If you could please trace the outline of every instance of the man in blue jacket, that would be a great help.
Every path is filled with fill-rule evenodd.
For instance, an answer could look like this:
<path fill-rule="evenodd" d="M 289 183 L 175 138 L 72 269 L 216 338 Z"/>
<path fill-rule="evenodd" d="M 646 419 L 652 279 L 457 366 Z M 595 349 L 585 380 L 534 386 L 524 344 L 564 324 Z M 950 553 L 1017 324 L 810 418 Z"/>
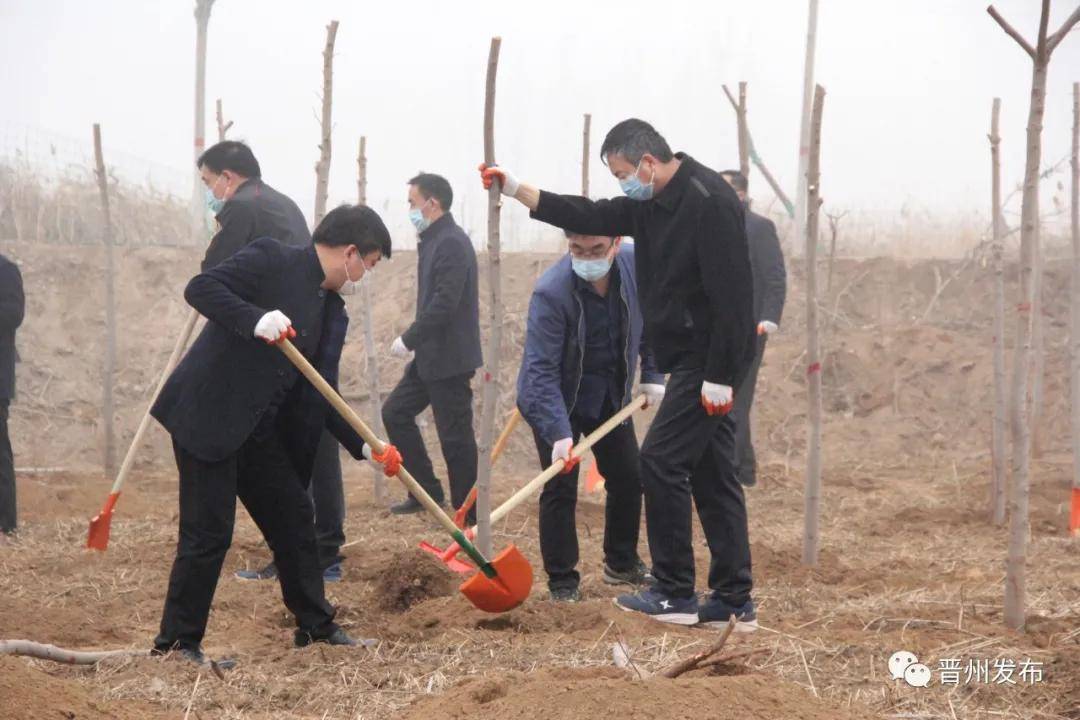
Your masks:
<path fill-rule="evenodd" d="M 517 381 L 518 407 L 532 429 L 542 465 L 545 469 L 558 460 L 569 460 L 572 445 L 630 402 L 639 355 L 642 367 L 641 388 L 651 403 L 659 403 L 664 393 L 664 380 L 642 338 L 643 321 L 638 304 L 633 245 L 616 238 L 567 233 L 570 251 L 540 277 L 530 300 L 523 360 Z M 605 519 L 603 581 L 609 584 L 644 585 L 651 577 L 637 553 L 642 500 L 637 441 L 632 420 L 626 420 L 592 448 L 599 470 L 604 477 L 607 496 Z M 575 522 L 578 476 L 576 462 L 546 484 L 540 498 L 539 530 L 541 550 L 552 600 L 569 602 L 579 601 L 578 545 Z"/>

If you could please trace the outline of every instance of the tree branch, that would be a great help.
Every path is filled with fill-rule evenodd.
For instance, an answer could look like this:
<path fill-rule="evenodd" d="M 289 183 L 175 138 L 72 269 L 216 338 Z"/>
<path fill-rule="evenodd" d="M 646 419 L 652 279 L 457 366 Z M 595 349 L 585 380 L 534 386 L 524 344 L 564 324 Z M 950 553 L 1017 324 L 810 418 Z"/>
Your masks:
<path fill-rule="evenodd" d="M 1002 29 L 1018 43 L 1034 61 L 1036 58 L 1036 51 L 998 12 L 992 5 L 987 7 L 987 11 L 994 20 L 1000 25 Z"/>
<path fill-rule="evenodd" d="M 1047 54 L 1049 55 L 1080 20 L 1080 6 L 1078 6 L 1065 22 L 1062 24 L 1061 28 L 1050 36 L 1047 41 Z"/>

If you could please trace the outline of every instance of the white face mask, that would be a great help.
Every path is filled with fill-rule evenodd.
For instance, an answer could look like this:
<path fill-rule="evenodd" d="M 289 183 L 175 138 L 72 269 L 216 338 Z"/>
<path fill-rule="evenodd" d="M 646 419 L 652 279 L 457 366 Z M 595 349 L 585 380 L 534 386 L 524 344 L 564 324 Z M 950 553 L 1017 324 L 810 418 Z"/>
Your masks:
<path fill-rule="evenodd" d="M 352 280 L 349 275 L 347 258 L 346 260 L 344 268 L 346 279 L 337 291 L 339 295 L 346 296 L 353 295 L 357 293 L 363 280 L 363 274 L 359 280 Z"/>

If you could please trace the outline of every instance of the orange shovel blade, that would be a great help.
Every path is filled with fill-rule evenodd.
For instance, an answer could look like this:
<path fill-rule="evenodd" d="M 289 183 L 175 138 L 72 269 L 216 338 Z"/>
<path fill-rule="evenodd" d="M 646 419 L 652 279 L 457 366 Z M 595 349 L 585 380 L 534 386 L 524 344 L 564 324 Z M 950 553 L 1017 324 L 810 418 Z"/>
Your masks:
<path fill-rule="evenodd" d="M 110 533 L 110 527 L 113 511 L 120 493 L 114 491 L 108 497 L 100 513 L 90 521 L 87 543 L 87 548 L 103 551 L 107 549 Z"/>
<path fill-rule="evenodd" d="M 532 586 L 533 577 L 532 568 L 527 560 L 514 545 L 510 545 L 490 562 L 498 574 L 493 578 L 489 578 L 480 571 L 460 586 L 460 590 L 476 608 L 490 613 L 499 613 L 506 612 L 522 604 L 529 594 Z"/>
<path fill-rule="evenodd" d="M 1069 530 L 1071 535 L 1075 537 L 1080 537 L 1080 488 L 1073 488 L 1071 495 L 1071 506 Z"/>
<path fill-rule="evenodd" d="M 451 570 L 460 574 L 464 574 L 473 572 L 477 568 L 459 559 L 453 554 L 449 554 L 444 550 L 425 541 L 420 543 L 420 548 L 425 551 L 434 555 Z"/>
<path fill-rule="evenodd" d="M 595 456 L 586 473 L 586 492 L 591 493 L 604 486 L 605 482 L 604 477 L 600 474 Z"/>

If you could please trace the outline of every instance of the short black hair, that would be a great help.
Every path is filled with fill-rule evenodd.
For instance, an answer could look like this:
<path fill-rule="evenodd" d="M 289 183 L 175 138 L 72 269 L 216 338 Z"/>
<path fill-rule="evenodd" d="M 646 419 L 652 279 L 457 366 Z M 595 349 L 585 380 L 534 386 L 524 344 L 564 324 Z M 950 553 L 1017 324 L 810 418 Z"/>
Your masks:
<path fill-rule="evenodd" d="M 744 176 L 740 170 L 735 169 L 722 171 L 720 174 L 728 179 L 733 188 L 744 193 L 748 191 L 748 180 L 746 176 Z"/>
<path fill-rule="evenodd" d="M 250 148 L 242 142 L 227 140 L 215 144 L 206 150 L 198 157 L 197 164 L 198 168 L 206 167 L 216 174 L 221 174 L 225 169 L 247 178 L 261 178 L 261 169 L 259 164 Z"/>
<path fill-rule="evenodd" d="M 625 158 L 629 163 L 637 165 L 645 153 L 651 154 L 661 162 L 670 162 L 674 156 L 666 140 L 648 123 L 640 119 L 632 118 L 619 122 L 608 132 L 600 149 L 601 160 L 607 165 L 609 156 L 616 155 Z"/>
<path fill-rule="evenodd" d="M 437 174 L 421 172 L 409 180 L 407 185 L 416 186 L 425 199 L 436 198 L 444 212 L 449 211 L 453 200 L 453 191 L 448 181 L 443 177 Z"/>
<path fill-rule="evenodd" d="M 389 232 L 379 215 L 368 206 L 344 204 L 328 212 L 313 232 L 313 243 L 335 248 L 354 244 L 362 255 L 366 255 L 378 249 L 385 258 L 391 258 L 391 240 Z"/>

